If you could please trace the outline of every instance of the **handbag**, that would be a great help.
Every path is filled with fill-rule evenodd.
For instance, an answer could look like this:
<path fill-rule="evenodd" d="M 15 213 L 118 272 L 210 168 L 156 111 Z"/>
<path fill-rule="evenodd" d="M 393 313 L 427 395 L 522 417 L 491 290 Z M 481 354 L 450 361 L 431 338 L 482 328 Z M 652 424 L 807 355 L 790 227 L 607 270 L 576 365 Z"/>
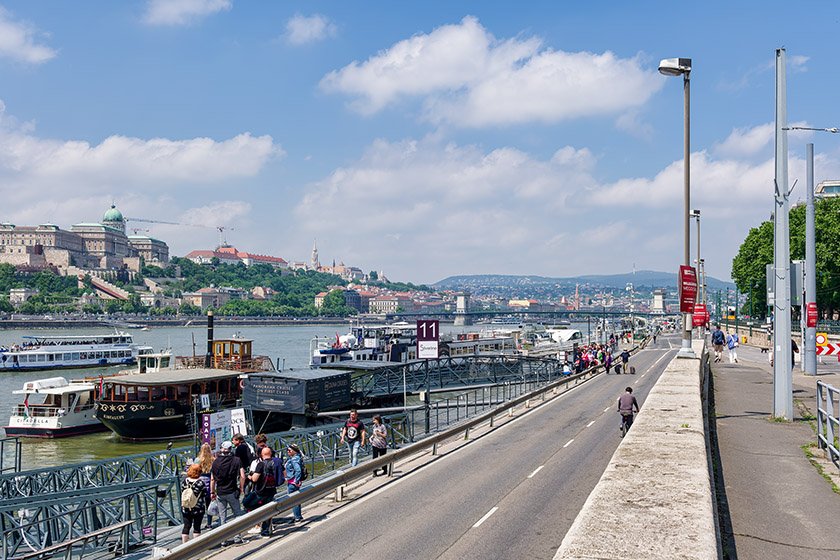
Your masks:
<path fill-rule="evenodd" d="M 220 511 L 219 504 L 218 500 L 212 500 L 206 510 L 207 515 L 212 516 L 220 516 Z"/>

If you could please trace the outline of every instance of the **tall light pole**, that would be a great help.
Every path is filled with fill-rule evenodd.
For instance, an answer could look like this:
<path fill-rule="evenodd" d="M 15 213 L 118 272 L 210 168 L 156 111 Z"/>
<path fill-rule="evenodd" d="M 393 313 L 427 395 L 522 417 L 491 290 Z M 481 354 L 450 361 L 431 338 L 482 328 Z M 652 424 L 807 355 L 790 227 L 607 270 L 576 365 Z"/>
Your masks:
<path fill-rule="evenodd" d="M 684 221 L 684 264 L 690 267 L 690 172 L 690 81 L 691 59 L 687 58 L 662 59 L 658 68 L 660 73 L 667 76 L 683 76 L 684 80 L 684 209 L 683 213 Z M 691 313 L 683 313 L 683 327 L 682 346 L 676 357 L 691 358 L 696 357 L 691 345 Z"/>
<path fill-rule="evenodd" d="M 788 172 L 788 147 L 786 125 L 786 83 L 785 66 L 786 56 L 784 47 L 775 51 L 776 66 L 775 163 L 774 232 L 774 253 L 773 280 L 774 292 L 773 315 L 773 342 L 774 362 L 773 371 L 774 399 L 773 416 L 793 421 L 792 374 L 792 364 L 790 292 L 789 207 Z"/>

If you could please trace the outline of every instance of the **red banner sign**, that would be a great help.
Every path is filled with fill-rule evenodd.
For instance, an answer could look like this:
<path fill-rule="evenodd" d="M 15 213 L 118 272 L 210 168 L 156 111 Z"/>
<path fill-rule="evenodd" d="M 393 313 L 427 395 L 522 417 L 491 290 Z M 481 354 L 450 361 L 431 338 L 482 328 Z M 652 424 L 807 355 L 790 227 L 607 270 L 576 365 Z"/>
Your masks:
<path fill-rule="evenodd" d="M 680 310 L 683 313 L 692 313 L 696 299 L 698 287 L 696 272 L 693 267 L 685 265 L 681 265 L 679 271 L 679 288 Z"/>
<path fill-rule="evenodd" d="M 806 321 L 807 319 L 806 327 L 811 328 L 816 328 L 818 318 L 817 307 L 816 303 L 807 303 L 807 312 Z"/>
<path fill-rule="evenodd" d="M 701 304 L 696 304 L 693 309 L 692 320 L 693 326 L 697 327 L 706 325 L 708 322 L 709 316 L 705 305 Z"/>

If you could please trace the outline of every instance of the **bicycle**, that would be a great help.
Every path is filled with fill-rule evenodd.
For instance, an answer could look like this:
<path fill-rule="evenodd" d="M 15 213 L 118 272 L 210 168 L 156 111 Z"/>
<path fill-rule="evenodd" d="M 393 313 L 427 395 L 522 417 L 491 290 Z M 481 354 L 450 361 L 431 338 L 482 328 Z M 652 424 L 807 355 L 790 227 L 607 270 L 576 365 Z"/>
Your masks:
<path fill-rule="evenodd" d="M 622 418 L 620 427 L 621 437 L 623 438 L 632 425 L 633 421 L 633 413 L 621 413 Z"/>

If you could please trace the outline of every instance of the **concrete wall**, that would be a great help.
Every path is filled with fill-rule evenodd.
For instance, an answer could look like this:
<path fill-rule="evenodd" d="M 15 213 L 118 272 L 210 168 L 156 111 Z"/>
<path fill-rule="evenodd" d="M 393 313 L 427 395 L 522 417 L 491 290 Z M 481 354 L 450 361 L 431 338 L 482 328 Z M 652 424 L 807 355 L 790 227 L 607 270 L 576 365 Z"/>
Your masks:
<path fill-rule="evenodd" d="M 712 486 L 710 482 L 703 417 L 701 359 L 674 359 L 668 366 L 643 403 L 633 427 L 622 441 L 597 485 L 590 495 L 555 555 L 555 559 L 717 559 L 718 555 Z M 703 341 L 693 341 L 698 357 L 703 351 Z"/>

